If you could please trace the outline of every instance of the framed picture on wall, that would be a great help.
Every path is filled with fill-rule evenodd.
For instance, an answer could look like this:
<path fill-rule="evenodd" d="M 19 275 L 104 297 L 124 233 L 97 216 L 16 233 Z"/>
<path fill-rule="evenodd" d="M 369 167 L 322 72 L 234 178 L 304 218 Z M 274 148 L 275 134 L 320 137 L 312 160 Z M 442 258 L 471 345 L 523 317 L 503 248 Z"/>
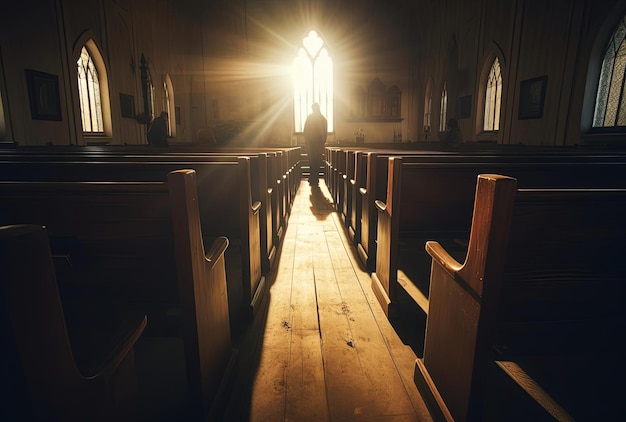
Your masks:
<path fill-rule="evenodd" d="M 531 119 L 542 118 L 543 114 L 544 104 L 547 82 L 547 76 L 540 77 L 526 80 L 520 83 L 520 98 L 518 119 Z"/>
<path fill-rule="evenodd" d="M 25 69 L 32 119 L 39 120 L 62 121 L 61 113 L 58 75 L 46 73 L 30 69 Z"/>
<path fill-rule="evenodd" d="M 120 101 L 121 117 L 126 118 L 135 118 L 134 103 L 134 98 L 132 95 L 120 93 Z"/>

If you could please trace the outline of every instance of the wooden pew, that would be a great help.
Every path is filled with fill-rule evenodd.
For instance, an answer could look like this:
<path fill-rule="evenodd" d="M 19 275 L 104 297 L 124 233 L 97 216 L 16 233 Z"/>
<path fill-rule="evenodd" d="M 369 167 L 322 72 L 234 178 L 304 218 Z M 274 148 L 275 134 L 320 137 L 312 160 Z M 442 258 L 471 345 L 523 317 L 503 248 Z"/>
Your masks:
<path fill-rule="evenodd" d="M 372 274 L 372 286 L 384 310 L 398 316 L 398 308 L 389 310 L 397 296 L 398 288 L 403 288 L 424 311 L 428 314 L 428 286 L 430 262 L 422 247 L 426 240 L 437 239 L 454 253 L 465 254 L 469 232 L 474 191 L 473 180 L 481 173 L 507 173 L 517 178 L 521 187 L 625 187 L 626 158 L 620 155 L 603 157 L 587 156 L 489 156 L 425 157 L 412 156 L 390 157 L 387 178 L 380 178 L 376 189 L 381 189 L 380 179 L 387 181 L 386 193 L 374 201 L 377 212 L 375 245 L 376 249 L 375 270 Z M 367 233 L 363 227 L 362 242 Z"/>
<path fill-rule="evenodd" d="M 338 205 L 338 208 L 345 210 L 346 215 L 348 230 L 356 246 L 361 260 L 367 271 L 371 272 L 375 270 L 376 248 L 377 216 L 375 204 L 376 200 L 385 200 L 387 184 L 387 165 L 388 157 L 393 156 L 411 157 L 411 159 L 419 161 L 430 161 L 437 160 L 450 161 L 454 155 L 448 152 L 434 153 L 419 151 L 391 150 L 382 150 L 375 151 L 362 149 L 347 152 L 346 161 L 354 161 L 354 165 L 347 163 L 345 167 L 348 172 L 343 177 L 343 188 L 337 197 L 340 201 L 345 199 L 346 203 Z M 350 200 L 350 206 L 346 202 Z"/>
<path fill-rule="evenodd" d="M 48 146 L 20 147 L 0 152 L 0 161 L 11 157 L 38 156 L 50 160 L 54 157 L 58 159 L 78 159 L 86 161 L 120 158 L 127 160 L 139 159 L 139 157 L 154 156 L 159 157 L 172 156 L 194 161 L 200 159 L 206 160 L 208 156 L 230 156 L 234 158 L 241 156 L 253 156 L 266 154 L 267 168 L 267 185 L 268 193 L 271 197 L 269 202 L 261 200 L 263 209 L 265 209 L 265 203 L 272 204 L 270 217 L 269 205 L 266 213 L 272 220 L 272 226 L 267 225 L 273 236 L 271 247 L 268 239 L 268 255 L 273 259 L 272 251 L 277 247 L 290 212 L 290 207 L 300 182 L 301 174 L 301 147 L 236 147 L 178 144 L 163 148 L 154 148 L 144 145 L 114 146 Z M 263 176 L 256 177 L 253 161 L 251 167 L 254 181 L 259 181 Z M 264 260 L 263 267 L 265 272 L 269 266 Z"/>
<path fill-rule="evenodd" d="M 423 358 L 416 361 L 415 381 L 437 420 L 614 420 L 623 414 L 625 352 L 617 346 L 626 331 L 623 301 L 625 291 L 626 268 L 623 264 L 626 202 L 626 189 L 518 189 L 515 178 L 496 175 L 480 175 L 476 188 L 469 246 L 463 259 L 457 261 L 439 242 L 429 241 L 425 247 L 432 259 L 430 282 L 430 301 Z"/>
<path fill-rule="evenodd" d="M 187 162 L 188 167 L 196 171 L 196 177 L 198 185 L 198 200 L 205 244 L 209 244 L 215 237 L 228 236 L 231 245 L 226 255 L 229 286 L 229 297 L 232 319 L 233 329 L 248 321 L 254 316 L 265 292 L 265 278 L 261 271 L 259 211 L 261 205 L 259 200 L 252 202 L 250 180 L 250 165 L 251 157 L 240 157 L 235 160 L 224 160 L 201 162 Z M 98 182 L 121 181 L 165 181 L 168 172 L 181 168 L 182 162 L 140 162 L 135 161 L 111 162 L 102 161 L 86 162 L 73 161 L 69 162 L 41 162 L 29 167 L 23 163 L 8 162 L 0 166 L 0 180 L 62 181 L 91 181 Z"/>
<path fill-rule="evenodd" d="M 411 159 L 428 162 L 437 161 L 474 160 L 478 162 L 497 162 L 502 158 L 529 161 L 535 159 L 542 162 L 548 159 L 561 160 L 579 157 L 592 157 L 596 160 L 612 160 L 616 157 L 624 156 L 624 151 L 618 151 L 588 148 L 566 147 L 560 148 L 501 145 L 488 146 L 464 144 L 454 149 L 418 149 L 392 148 L 374 145 L 341 147 L 333 146 L 326 148 L 326 171 L 332 180 L 327 180 L 328 188 L 336 202 L 336 208 L 342 212 L 342 216 L 347 220 L 348 231 L 359 249 L 361 258 L 369 271 L 373 271 L 375 266 L 375 237 L 367 234 L 376 232 L 376 223 L 375 200 L 384 200 L 386 192 L 386 180 L 387 174 L 385 157 L 394 156 L 412 157 Z M 379 165 L 370 172 L 367 155 L 370 152 L 379 156 L 380 160 L 371 160 L 370 165 Z M 367 179 L 372 177 L 381 178 L 378 182 L 370 182 L 368 187 Z M 363 225 L 365 229 L 365 238 L 361 241 L 360 236 Z M 357 178 L 357 172 L 364 172 L 364 176 Z M 367 200 L 365 205 L 359 206 L 363 198 Z M 364 217 L 361 206 L 366 206 Z M 350 205 L 344 201 L 351 201 Z M 346 218 L 351 213 L 351 218 Z"/>
<path fill-rule="evenodd" d="M 115 309 L 103 301 L 97 308 L 99 315 L 93 318 L 93 305 L 89 310 L 68 309 L 61 300 L 45 227 L 33 225 L 0 226 L 0 333 L 2 337 L 0 389 L 2 393 L 0 419 L 7 421 L 20 420 L 41 420 L 92 421 L 125 420 L 133 417 L 137 381 L 134 362 L 134 347 L 146 326 L 145 313 Z"/>
<path fill-rule="evenodd" d="M 285 198 L 281 204 L 282 217 L 288 218 L 290 205 L 301 180 L 301 154 L 302 148 L 298 146 L 290 147 L 238 147 L 183 144 L 177 144 L 162 148 L 156 148 L 145 145 L 135 145 L 77 146 L 36 146 L 20 147 L 9 149 L 0 149 L 0 157 L 15 155 L 34 154 L 56 155 L 73 154 L 87 155 L 95 157 L 101 157 L 105 155 L 131 155 L 136 154 L 179 155 L 191 158 L 200 155 L 213 155 L 217 154 L 239 156 L 249 156 L 262 153 L 277 156 L 279 163 L 277 178 L 269 186 L 279 183 L 281 193 Z"/>
<path fill-rule="evenodd" d="M 235 365 L 237 352 L 232 348 L 224 255 L 228 245 L 228 238 L 217 237 L 205 253 L 201 220 L 199 214 L 196 172 L 190 169 L 170 172 L 165 182 L 0 182 L 0 223 L 39 224 L 46 227 L 54 254 L 69 254 L 62 246 L 70 242 L 80 247 L 80 253 L 69 251 L 72 270 L 60 275 L 60 280 L 69 292 L 97 286 L 99 294 L 112 298 L 123 308 L 138 309 L 148 314 L 149 328 L 161 328 L 157 335 L 181 335 L 184 343 L 189 399 L 199 419 L 205 419 L 218 411 Z"/>
<path fill-rule="evenodd" d="M 190 154 L 173 149 L 155 153 L 151 149 L 125 150 L 118 149 L 99 151 L 85 151 L 80 148 L 75 148 L 69 152 L 65 149 L 58 150 L 52 148 L 50 153 L 42 153 L 40 149 L 32 149 L 26 148 L 16 151 L 10 155 L 0 155 L 0 168 L 5 167 L 4 171 L 0 170 L 0 178 L 17 178 L 15 171 L 15 161 L 19 164 L 21 174 L 26 173 L 28 178 L 35 174 L 42 173 L 42 180 L 53 180 L 45 173 L 45 167 L 39 168 L 33 173 L 25 164 L 33 162 L 60 162 L 75 161 L 93 163 L 117 161 L 132 162 L 139 162 L 150 161 L 179 163 L 183 166 L 189 166 L 192 162 L 223 161 L 227 160 L 236 161 L 239 156 L 250 156 L 251 187 L 252 197 L 261 202 L 260 219 L 260 242 L 263 274 L 267 273 L 275 259 L 276 249 L 283 229 L 282 206 L 286 201 L 277 195 L 285 195 L 281 192 L 283 183 L 281 175 L 285 164 L 283 159 L 274 152 L 266 153 L 249 152 L 238 155 L 221 151 L 209 153 L 205 152 Z"/>

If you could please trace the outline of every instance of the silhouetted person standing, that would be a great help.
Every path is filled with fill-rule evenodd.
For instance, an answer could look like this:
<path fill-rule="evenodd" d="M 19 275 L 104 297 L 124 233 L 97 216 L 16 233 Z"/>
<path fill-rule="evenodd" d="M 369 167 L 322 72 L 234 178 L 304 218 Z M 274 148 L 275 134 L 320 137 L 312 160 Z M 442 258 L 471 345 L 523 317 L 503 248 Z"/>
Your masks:
<path fill-rule="evenodd" d="M 321 166 L 324 152 L 324 147 L 327 136 L 327 119 L 320 113 L 320 106 L 317 102 L 312 105 L 312 112 L 307 118 L 304 127 L 304 131 L 305 145 L 307 152 L 310 167 L 309 182 L 310 186 L 319 186 L 319 170 Z"/>
<path fill-rule="evenodd" d="M 162 111 L 159 117 L 156 117 L 152 122 L 147 132 L 147 139 L 150 146 L 160 147 L 164 147 L 168 146 L 167 135 L 168 137 L 168 112 Z"/>

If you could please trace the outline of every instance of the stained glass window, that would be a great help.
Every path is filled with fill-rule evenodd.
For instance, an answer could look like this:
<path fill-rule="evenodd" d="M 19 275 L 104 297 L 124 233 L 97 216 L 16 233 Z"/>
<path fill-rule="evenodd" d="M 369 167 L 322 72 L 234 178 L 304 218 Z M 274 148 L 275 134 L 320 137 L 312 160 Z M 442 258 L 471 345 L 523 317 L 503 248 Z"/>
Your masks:
<path fill-rule="evenodd" d="M 500 112 L 501 104 L 502 82 L 501 68 L 498 58 L 495 58 L 492 64 L 487 81 L 485 97 L 484 116 L 483 131 L 498 131 L 499 129 Z"/>
<path fill-rule="evenodd" d="M 294 86 L 294 126 L 295 132 L 302 132 L 306 118 L 311 111 L 311 105 L 315 102 L 319 103 L 321 112 L 328 120 L 328 132 L 333 132 L 334 125 L 333 62 L 325 46 L 324 40 L 312 29 L 307 37 L 303 39 L 298 55 L 293 62 L 292 74 Z"/>
<path fill-rule="evenodd" d="M 626 61 L 626 16 L 624 16 L 617 26 L 608 44 L 605 52 L 598 84 L 598 88 L 593 123 L 593 127 L 613 127 L 626 126 L 626 102 L 624 98 L 626 91 L 625 83 Z"/>
<path fill-rule="evenodd" d="M 447 92 L 446 83 L 444 82 L 443 88 L 441 93 L 440 106 L 440 131 L 443 131 L 442 132 L 446 130 L 447 110 L 447 102 L 448 96 Z"/>
<path fill-rule="evenodd" d="M 78 83 L 81 113 L 83 132 L 88 133 L 100 134 L 104 132 L 100 87 L 100 82 L 97 70 L 91 55 L 85 46 L 83 46 L 77 64 Z"/>

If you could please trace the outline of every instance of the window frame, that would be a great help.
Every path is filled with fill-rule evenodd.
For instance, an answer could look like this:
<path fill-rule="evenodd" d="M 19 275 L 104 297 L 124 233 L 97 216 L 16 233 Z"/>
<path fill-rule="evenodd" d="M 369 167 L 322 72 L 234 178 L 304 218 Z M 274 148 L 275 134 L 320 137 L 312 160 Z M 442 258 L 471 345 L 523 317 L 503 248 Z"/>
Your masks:
<path fill-rule="evenodd" d="M 77 64 L 77 75 L 79 100 L 81 116 L 81 125 L 84 134 L 99 136 L 104 134 L 103 110 L 101 102 L 102 96 L 100 92 L 100 78 L 99 73 L 92 56 L 86 45 L 83 45 Z M 87 124 L 91 130 L 86 130 L 86 122 Z M 85 64 L 84 54 L 87 56 Z"/>
<path fill-rule="evenodd" d="M 322 114 L 326 117 L 328 124 L 328 133 L 334 133 L 334 62 L 329 48 L 325 39 L 317 29 L 310 29 L 301 39 L 297 55 L 293 61 L 294 69 L 298 62 L 302 66 L 306 66 L 306 85 L 310 85 L 304 92 L 301 88 L 305 84 L 297 80 L 296 76 L 301 77 L 303 73 L 293 71 L 293 94 L 292 115 L 293 133 L 301 136 L 306 118 L 310 113 L 312 104 L 316 102 L 320 104 Z M 307 41 L 318 39 L 322 42 L 312 55 L 308 48 Z M 330 71 L 330 77 L 320 79 L 318 74 L 322 71 Z M 319 85 L 315 83 L 321 81 Z M 323 86 L 321 82 L 326 82 Z M 325 68 L 319 67 L 325 65 Z"/>
<path fill-rule="evenodd" d="M 94 37 L 90 32 L 86 32 L 76 41 L 72 57 L 72 77 L 73 81 L 71 85 L 75 103 L 76 131 L 78 139 L 82 139 L 82 143 L 89 143 L 90 140 L 100 141 L 112 138 L 113 132 L 108 75 L 106 62 Z M 93 62 L 98 74 L 100 89 L 100 102 L 102 110 L 103 132 L 84 132 L 82 122 L 82 114 L 79 88 L 78 87 L 78 80 L 77 63 L 82 51 L 83 46 L 86 48 Z"/>
<path fill-rule="evenodd" d="M 168 138 L 175 138 L 177 134 L 176 115 L 176 107 L 174 91 L 173 84 L 170 75 L 166 74 L 163 81 L 163 104 L 164 102 L 163 110 L 168 113 Z"/>
<path fill-rule="evenodd" d="M 616 81 L 614 76 L 615 66 L 615 57 L 620 57 L 620 52 L 623 61 L 626 61 L 626 14 L 625 12 L 613 27 L 601 53 L 599 59 L 599 71 L 596 80 L 596 95 L 594 96 L 593 107 L 590 124 L 590 133 L 626 133 L 626 121 L 623 125 L 619 125 L 619 120 L 620 110 L 626 115 L 626 65 L 624 66 L 620 81 Z M 615 43 L 615 39 L 620 28 L 622 32 L 622 38 L 618 48 L 614 52 L 613 63 L 609 71 L 607 91 L 602 92 L 601 87 L 601 82 L 605 75 L 607 68 L 607 57 L 611 48 Z M 609 98 L 614 90 L 616 84 L 622 85 L 617 87 L 619 90 L 616 111 L 613 125 L 606 126 L 606 117 Z M 598 105 L 599 101 L 604 101 L 603 126 L 595 126 L 596 122 L 598 110 Z M 606 94 L 601 99 L 602 93 Z"/>
<path fill-rule="evenodd" d="M 426 139 L 432 132 L 432 91 L 433 83 L 432 78 L 429 78 L 426 83 L 424 95 L 424 102 L 423 125 L 423 132 Z"/>
<path fill-rule="evenodd" d="M 623 127 L 593 127 L 599 80 L 601 75 L 601 68 L 607 47 L 614 33 L 620 22 L 626 15 L 626 4 L 615 4 L 612 9 L 606 12 L 603 20 L 593 32 L 589 47 L 589 59 L 587 64 L 582 93 L 582 104 L 577 127 L 573 127 L 574 134 L 579 136 L 581 145 L 616 145 L 621 146 L 625 145 L 624 138 L 626 131 Z"/>
<path fill-rule="evenodd" d="M 439 132 L 445 132 L 447 128 L 447 113 L 448 97 L 448 93 L 447 88 L 445 80 L 441 92 L 440 102 L 439 125 Z"/>
<path fill-rule="evenodd" d="M 479 77 L 475 96 L 476 100 L 476 111 L 474 119 L 475 137 L 475 141 L 492 142 L 501 143 L 506 123 L 506 107 L 505 109 L 507 91 L 506 86 L 507 64 L 502 53 L 497 45 L 493 44 L 490 50 L 483 60 L 483 65 Z M 498 130 L 490 131 L 484 130 L 485 105 L 486 105 L 487 85 L 492 67 L 497 58 L 500 66 L 500 73 L 502 80 L 500 95 L 499 124 Z"/>
<path fill-rule="evenodd" d="M 483 84 L 485 89 L 485 93 L 483 97 L 483 119 L 482 132 L 489 133 L 499 132 L 500 128 L 502 105 L 502 92 L 503 84 L 502 69 L 498 57 L 495 57 L 492 62 L 486 79 Z M 491 85 L 493 77 L 494 75 L 496 79 L 495 85 Z M 492 96 L 489 94 L 493 94 L 493 98 L 487 98 Z"/>

